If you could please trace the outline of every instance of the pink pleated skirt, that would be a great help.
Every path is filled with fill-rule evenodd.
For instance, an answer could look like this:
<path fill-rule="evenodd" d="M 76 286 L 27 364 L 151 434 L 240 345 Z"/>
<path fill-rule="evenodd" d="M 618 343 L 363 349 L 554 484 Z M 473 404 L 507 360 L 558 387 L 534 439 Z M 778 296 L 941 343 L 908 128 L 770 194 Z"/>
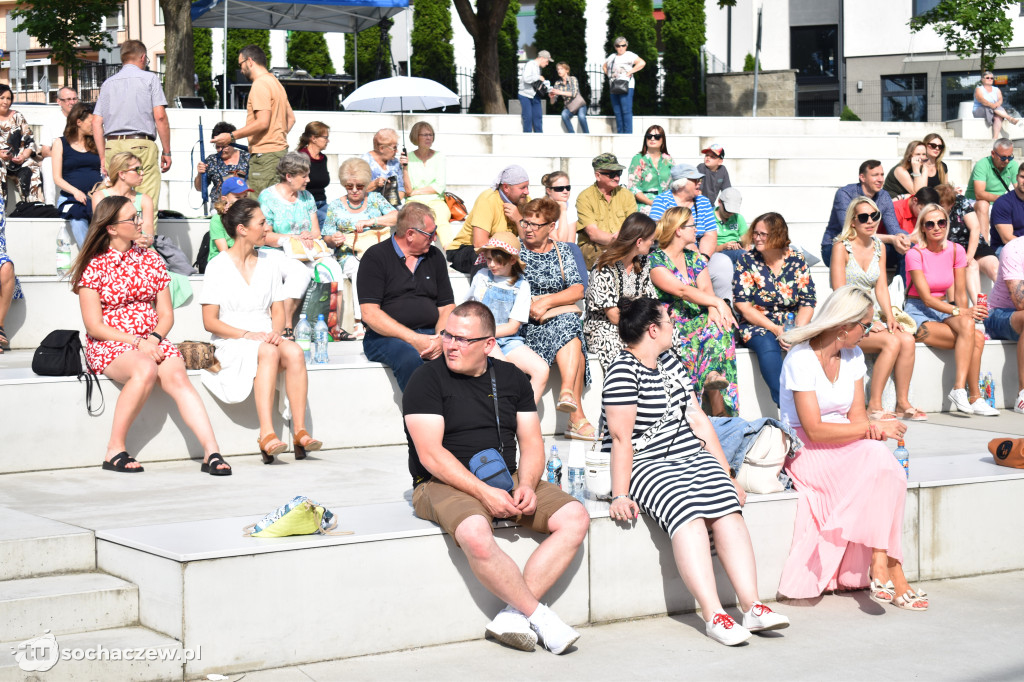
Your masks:
<path fill-rule="evenodd" d="M 792 598 L 813 598 L 828 590 L 869 586 L 868 572 L 873 548 L 884 549 L 889 557 L 902 561 L 902 527 L 907 486 L 905 472 L 883 441 L 860 440 L 840 445 L 811 443 L 803 429 L 797 428 L 797 433 L 805 445 L 785 466 L 799 495 L 793 539 L 790 552 L 781 577 L 779 593 Z"/>

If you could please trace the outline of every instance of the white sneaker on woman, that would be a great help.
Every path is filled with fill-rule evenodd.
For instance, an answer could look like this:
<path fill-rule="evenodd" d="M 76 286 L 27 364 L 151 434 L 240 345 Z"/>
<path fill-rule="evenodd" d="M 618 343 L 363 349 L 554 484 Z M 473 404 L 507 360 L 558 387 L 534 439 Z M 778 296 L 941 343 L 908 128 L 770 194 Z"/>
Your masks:
<path fill-rule="evenodd" d="M 790 623 L 788 617 L 775 612 L 767 606 L 758 600 L 754 603 L 749 611 L 743 613 L 743 617 L 742 621 L 743 627 L 752 632 L 758 632 L 782 629 L 789 627 Z"/>
<path fill-rule="evenodd" d="M 952 407 L 961 412 L 968 414 L 974 414 L 975 412 L 969 401 L 968 395 L 965 389 L 954 389 L 949 392 L 948 397 L 952 403 Z"/>
<path fill-rule="evenodd" d="M 997 416 L 1000 414 L 998 410 L 989 405 L 984 398 L 979 397 L 971 406 L 975 414 L 985 416 Z"/>
<path fill-rule="evenodd" d="M 752 636 L 750 631 L 737 623 L 724 610 L 713 614 L 711 620 L 706 622 L 706 634 L 711 638 L 727 646 L 734 646 L 743 643 Z"/>

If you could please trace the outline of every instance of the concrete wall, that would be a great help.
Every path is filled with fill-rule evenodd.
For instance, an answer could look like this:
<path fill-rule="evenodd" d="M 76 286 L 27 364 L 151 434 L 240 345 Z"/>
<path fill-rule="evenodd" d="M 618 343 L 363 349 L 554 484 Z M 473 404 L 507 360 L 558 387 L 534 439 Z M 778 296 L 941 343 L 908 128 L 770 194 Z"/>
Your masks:
<path fill-rule="evenodd" d="M 707 112 L 709 116 L 750 116 L 752 112 L 754 85 L 754 73 L 708 74 L 707 79 Z M 796 70 L 768 71 L 758 75 L 758 116 L 796 116 Z"/>
<path fill-rule="evenodd" d="M 742 71 L 745 55 L 755 53 L 758 7 L 763 6 L 763 19 L 761 64 L 766 69 L 784 69 L 790 67 L 789 27 L 791 23 L 791 0 L 738 0 L 732 11 L 732 51 L 731 68 L 735 71 Z M 722 61 L 728 60 L 728 10 L 718 6 L 718 0 L 705 0 L 706 28 L 706 50 Z"/>

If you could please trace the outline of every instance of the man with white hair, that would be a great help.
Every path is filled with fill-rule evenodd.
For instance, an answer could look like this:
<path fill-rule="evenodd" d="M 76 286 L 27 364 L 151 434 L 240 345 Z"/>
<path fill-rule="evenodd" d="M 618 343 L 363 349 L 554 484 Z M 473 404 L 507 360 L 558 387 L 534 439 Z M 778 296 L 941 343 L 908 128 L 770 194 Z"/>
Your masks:
<path fill-rule="evenodd" d="M 43 126 L 41 140 L 50 142 L 63 135 L 66 119 L 74 105 L 79 101 L 78 93 L 72 88 L 65 86 L 59 89 L 57 93 L 57 102 L 63 115 L 59 122 L 49 123 Z M 44 201 L 49 204 L 55 204 L 57 192 L 53 178 L 51 156 L 51 143 L 40 146 L 41 169 L 43 184 Z"/>
<path fill-rule="evenodd" d="M 490 189 L 483 191 L 477 198 L 460 231 L 448 246 L 447 258 L 455 270 L 469 274 L 478 258 L 476 249 L 486 244 L 492 235 L 498 232 L 509 231 L 518 234 L 519 224 L 522 219 L 520 208 L 529 202 L 529 177 L 527 171 L 520 165 L 510 165 L 501 171 Z"/>

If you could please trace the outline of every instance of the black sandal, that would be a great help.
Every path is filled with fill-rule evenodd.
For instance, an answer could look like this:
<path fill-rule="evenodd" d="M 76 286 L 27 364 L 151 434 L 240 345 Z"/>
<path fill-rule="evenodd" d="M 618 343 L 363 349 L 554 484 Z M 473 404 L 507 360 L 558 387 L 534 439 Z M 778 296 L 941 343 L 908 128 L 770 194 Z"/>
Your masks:
<path fill-rule="evenodd" d="M 10 350 L 10 345 L 9 340 L 4 329 L 2 325 L 0 325 L 0 352 Z"/>
<path fill-rule="evenodd" d="M 232 469 L 223 458 L 220 453 L 215 452 L 210 455 L 207 462 L 203 462 L 201 466 L 201 472 L 208 473 L 213 476 L 228 476 L 232 474 Z M 227 465 L 227 468 L 220 467 L 219 464 Z"/>
<path fill-rule="evenodd" d="M 285 327 L 282 333 L 282 337 L 288 340 L 294 341 L 295 339 L 294 332 L 293 328 Z"/>
<path fill-rule="evenodd" d="M 356 336 L 339 327 L 336 334 L 336 341 L 356 341 L 360 338 Z"/>
<path fill-rule="evenodd" d="M 137 460 L 131 457 L 125 450 L 117 454 L 109 461 L 104 461 L 102 465 L 102 469 L 126 473 L 136 473 L 143 472 L 144 468 L 140 466 L 136 468 L 128 468 L 129 464 L 137 463 Z"/>

